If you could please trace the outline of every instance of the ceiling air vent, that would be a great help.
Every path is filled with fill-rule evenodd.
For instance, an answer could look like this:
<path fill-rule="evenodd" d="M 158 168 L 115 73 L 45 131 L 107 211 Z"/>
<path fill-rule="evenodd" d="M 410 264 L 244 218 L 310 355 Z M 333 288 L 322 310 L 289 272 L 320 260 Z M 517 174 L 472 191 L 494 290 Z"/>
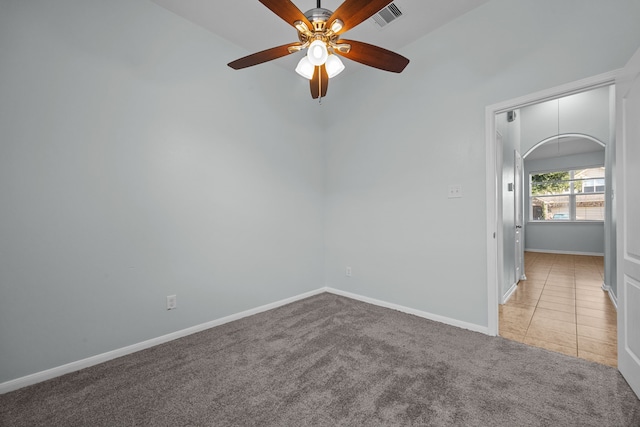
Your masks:
<path fill-rule="evenodd" d="M 403 15 L 401 11 L 396 4 L 391 3 L 371 17 L 380 28 L 384 27 Z"/>

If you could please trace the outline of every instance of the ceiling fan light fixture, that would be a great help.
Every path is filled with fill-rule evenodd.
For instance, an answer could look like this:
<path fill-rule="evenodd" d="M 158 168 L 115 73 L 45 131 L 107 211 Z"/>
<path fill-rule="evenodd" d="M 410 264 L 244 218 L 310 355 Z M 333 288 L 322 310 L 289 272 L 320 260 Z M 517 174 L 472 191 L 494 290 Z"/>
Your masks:
<path fill-rule="evenodd" d="M 309 29 L 307 25 L 303 22 L 299 20 L 298 20 L 294 22 L 294 27 L 301 33 L 305 34 L 309 33 Z"/>
<path fill-rule="evenodd" d="M 315 69 L 314 65 L 310 62 L 307 56 L 303 56 L 296 67 L 295 71 L 300 75 L 310 81 L 313 77 Z"/>
<path fill-rule="evenodd" d="M 336 76 L 342 72 L 345 68 L 343 63 L 337 55 L 333 54 L 328 56 L 325 66 L 327 72 L 328 78 L 332 78 Z"/>
<path fill-rule="evenodd" d="M 307 57 L 311 64 L 315 66 L 319 66 L 324 64 L 327 60 L 328 56 L 328 51 L 326 45 L 322 40 L 316 40 L 312 42 L 308 48 Z"/>
<path fill-rule="evenodd" d="M 349 53 L 351 49 L 351 45 L 347 43 L 341 43 L 339 44 L 332 44 L 332 48 L 335 50 L 339 51 L 340 53 L 347 54 Z"/>
<path fill-rule="evenodd" d="M 340 20 L 340 19 L 336 19 L 331 23 L 330 28 L 333 33 L 337 33 L 342 30 L 343 26 L 344 26 L 343 21 Z"/>

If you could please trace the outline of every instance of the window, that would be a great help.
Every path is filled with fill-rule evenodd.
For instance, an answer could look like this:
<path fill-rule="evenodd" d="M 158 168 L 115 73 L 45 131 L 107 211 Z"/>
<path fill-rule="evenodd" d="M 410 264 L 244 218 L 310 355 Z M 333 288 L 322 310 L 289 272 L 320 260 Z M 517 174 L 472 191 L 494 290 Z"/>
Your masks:
<path fill-rule="evenodd" d="M 598 192 L 604 192 L 605 187 L 604 186 L 604 179 L 592 179 L 590 180 L 584 180 L 582 189 L 584 193 L 591 192 L 589 193 Z"/>
<path fill-rule="evenodd" d="M 604 166 L 595 168 L 539 173 L 531 173 L 530 178 L 530 192 L 529 205 L 530 219 L 536 221 L 604 221 L 605 189 Z"/>

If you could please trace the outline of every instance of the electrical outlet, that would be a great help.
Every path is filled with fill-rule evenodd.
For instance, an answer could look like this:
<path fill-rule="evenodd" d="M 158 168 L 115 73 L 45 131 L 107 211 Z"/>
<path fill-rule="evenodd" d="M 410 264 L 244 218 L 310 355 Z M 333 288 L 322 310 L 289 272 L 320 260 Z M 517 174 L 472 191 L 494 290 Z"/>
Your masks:
<path fill-rule="evenodd" d="M 459 185 L 449 185 L 448 190 L 448 198 L 461 198 L 462 196 L 462 189 L 461 185 L 457 184 Z"/>
<path fill-rule="evenodd" d="M 347 266 L 346 268 L 345 275 L 348 277 L 352 277 L 352 270 L 350 266 Z"/>
<path fill-rule="evenodd" d="M 167 310 L 172 310 L 176 308 L 177 306 L 177 299 L 176 295 L 171 295 L 166 297 L 166 304 Z"/>

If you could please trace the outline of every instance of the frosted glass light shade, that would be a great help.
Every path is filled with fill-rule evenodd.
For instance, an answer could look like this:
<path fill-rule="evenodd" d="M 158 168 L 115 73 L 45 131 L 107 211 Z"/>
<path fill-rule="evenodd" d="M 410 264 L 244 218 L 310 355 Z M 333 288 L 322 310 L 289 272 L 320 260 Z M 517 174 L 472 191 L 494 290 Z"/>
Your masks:
<path fill-rule="evenodd" d="M 295 71 L 300 75 L 310 80 L 312 79 L 314 74 L 315 68 L 309 60 L 306 55 L 301 59 L 296 67 Z"/>
<path fill-rule="evenodd" d="M 340 19 L 336 19 L 331 23 L 330 28 L 334 33 L 338 33 L 343 27 L 343 23 Z"/>
<path fill-rule="evenodd" d="M 345 67 L 341 60 L 334 53 L 328 56 L 325 66 L 327 73 L 329 78 L 335 77 L 337 75 L 345 69 Z"/>
<path fill-rule="evenodd" d="M 326 45 L 322 40 L 316 40 L 312 42 L 308 48 L 307 56 L 312 65 L 319 66 L 325 63 L 328 57 L 328 53 Z"/>

